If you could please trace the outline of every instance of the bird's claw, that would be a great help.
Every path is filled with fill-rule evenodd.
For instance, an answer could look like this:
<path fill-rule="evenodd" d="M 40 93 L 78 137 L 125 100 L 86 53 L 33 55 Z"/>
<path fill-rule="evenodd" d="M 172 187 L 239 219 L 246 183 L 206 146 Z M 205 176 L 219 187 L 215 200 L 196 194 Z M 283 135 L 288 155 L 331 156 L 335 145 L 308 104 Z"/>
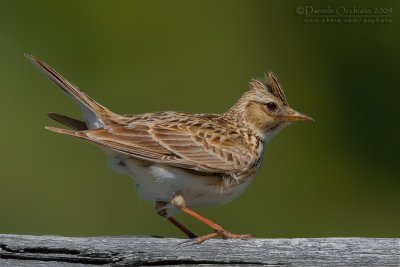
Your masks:
<path fill-rule="evenodd" d="M 211 239 L 215 237 L 219 236 L 224 239 L 243 239 L 243 240 L 247 239 L 252 238 L 252 235 L 248 234 L 241 235 L 232 233 L 222 228 L 220 229 L 218 229 L 213 233 L 199 237 L 196 240 L 197 243 L 200 244 L 207 240 Z"/>

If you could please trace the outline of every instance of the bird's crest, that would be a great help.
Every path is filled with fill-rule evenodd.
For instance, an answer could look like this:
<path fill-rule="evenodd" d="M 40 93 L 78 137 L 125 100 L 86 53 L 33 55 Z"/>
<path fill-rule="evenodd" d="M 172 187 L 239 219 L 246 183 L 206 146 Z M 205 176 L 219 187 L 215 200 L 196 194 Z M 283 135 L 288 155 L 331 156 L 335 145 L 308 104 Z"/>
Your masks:
<path fill-rule="evenodd" d="M 265 73 L 265 85 L 268 91 L 272 94 L 277 97 L 286 105 L 288 105 L 288 103 L 284 92 L 279 82 L 279 81 L 273 72 L 269 71 Z"/>

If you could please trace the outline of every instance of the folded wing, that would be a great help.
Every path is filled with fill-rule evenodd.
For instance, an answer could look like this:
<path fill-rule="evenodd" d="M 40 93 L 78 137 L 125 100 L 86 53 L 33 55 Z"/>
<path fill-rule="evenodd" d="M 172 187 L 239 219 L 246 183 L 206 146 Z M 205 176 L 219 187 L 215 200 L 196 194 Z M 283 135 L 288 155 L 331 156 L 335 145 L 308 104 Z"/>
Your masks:
<path fill-rule="evenodd" d="M 222 129 L 216 129 L 212 127 L 203 128 L 198 126 L 188 125 L 168 124 L 146 124 L 136 123 L 133 125 L 112 125 L 101 128 L 84 131 L 74 131 L 55 128 L 49 128 L 50 130 L 84 139 L 109 148 L 122 153 L 141 159 L 173 166 L 207 172 L 235 172 L 247 167 L 252 161 L 254 157 L 247 147 L 244 144 L 240 135 L 236 134 L 221 134 Z"/>

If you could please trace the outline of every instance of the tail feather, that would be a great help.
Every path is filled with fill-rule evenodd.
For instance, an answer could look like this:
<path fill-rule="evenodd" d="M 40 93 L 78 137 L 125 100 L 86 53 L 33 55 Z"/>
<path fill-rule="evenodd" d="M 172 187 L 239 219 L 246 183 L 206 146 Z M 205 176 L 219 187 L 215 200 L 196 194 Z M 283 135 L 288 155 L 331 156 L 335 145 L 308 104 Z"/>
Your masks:
<path fill-rule="evenodd" d="M 88 130 L 88 128 L 85 122 L 71 118 L 70 118 L 66 116 L 54 113 L 50 113 L 46 114 L 52 119 L 74 130 L 82 131 L 84 130 Z"/>
<path fill-rule="evenodd" d="M 29 60 L 43 73 L 61 89 L 75 101 L 78 103 L 84 114 L 86 124 L 90 128 L 94 128 L 103 127 L 110 122 L 110 117 L 115 114 L 103 106 L 98 103 L 79 89 L 78 87 L 67 80 L 61 75 L 51 67 L 44 62 L 32 55 L 25 54 L 26 58 Z"/>

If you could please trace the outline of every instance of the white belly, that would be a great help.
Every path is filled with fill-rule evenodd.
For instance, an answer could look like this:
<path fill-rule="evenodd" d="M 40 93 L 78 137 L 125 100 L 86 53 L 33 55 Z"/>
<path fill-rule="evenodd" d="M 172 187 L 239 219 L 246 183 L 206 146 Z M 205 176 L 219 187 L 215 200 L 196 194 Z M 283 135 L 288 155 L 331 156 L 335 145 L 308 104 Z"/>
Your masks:
<path fill-rule="evenodd" d="M 252 179 L 248 179 L 243 183 L 235 185 L 234 183 L 230 186 L 226 188 L 214 185 L 222 178 L 219 176 L 197 176 L 193 173 L 187 172 L 181 169 L 159 164 L 150 164 L 147 166 L 140 161 L 121 155 L 115 155 L 111 157 L 110 164 L 113 170 L 123 174 L 126 174 L 133 178 L 137 184 L 139 194 L 142 198 L 155 201 L 163 201 L 169 203 L 177 192 L 184 196 L 187 206 L 193 208 L 205 207 L 222 204 L 230 201 L 240 195 L 250 183 Z"/>

